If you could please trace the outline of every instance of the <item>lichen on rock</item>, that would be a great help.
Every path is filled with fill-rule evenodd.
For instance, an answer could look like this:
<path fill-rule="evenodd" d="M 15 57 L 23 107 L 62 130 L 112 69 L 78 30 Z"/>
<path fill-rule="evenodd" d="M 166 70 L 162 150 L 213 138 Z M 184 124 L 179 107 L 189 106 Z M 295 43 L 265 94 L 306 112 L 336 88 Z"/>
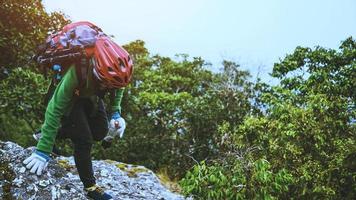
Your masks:
<path fill-rule="evenodd" d="M 4 159 L 3 161 L 0 157 L 0 174 L 1 186 L 0 193 L 4 194 L 2 195 L 3 199 L 12 199 L 11 191 L 11 187 L 12 181 L 13 181 L 15 176 L 14 173 L 9 166 L 9 162 L 6 162 Z"/>
<path fill-rule="evenodd" d="M 22 161 L 31 154 L 35 147 L 24 149 L 20 146 L 11 142 L 0 142 L 0 199 L 26 199 L 33 200 L 37 199 L 46 200 L 58 199 L 60 200 L 75 199 L 79 200 L 86 199 L 81 182 L 76 170 L 73 157 L 65 157 L 61 156 L 53 159 L 49 162 L 47 169 L 40 177 L 30 173 L 23 165 Z M 93 161 L 93 165 L 95 176 L 97 180 L 97 184 L 102 186 L 116 199 L 170 199 L 176 200 L 185 198 L 178 194 L 172 192 L 163 186 L 155 174 L 150 170 L 142 166 L 138 166 L 109 160 L 103 161 Z"/>

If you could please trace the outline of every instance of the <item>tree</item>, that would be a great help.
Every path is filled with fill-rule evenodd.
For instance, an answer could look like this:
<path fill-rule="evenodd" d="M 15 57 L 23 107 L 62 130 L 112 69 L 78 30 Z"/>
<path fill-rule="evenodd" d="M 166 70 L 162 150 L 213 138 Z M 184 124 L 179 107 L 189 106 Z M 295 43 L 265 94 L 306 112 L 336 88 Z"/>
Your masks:
<path fill-rule="evenodd" d="M 250 112 L 251 106 L 249 100 L 252 92 L 251 83 L 247 81 L 248 73 L 239 69 L 237 64 L 232 62 L 224 62 L 225 69 L 221 73 L 215 74 L 205 68 L 206 64 L 200 57 L 191 59 L 185 54 L 177 55 L 175 59 L 157 55 L 151 56 L 142 41 L 135 41 L 125 46 L 134 59 L 135 67 L 134 77 L 124 96 L 123 106 L 123 114 L 130 128 L 126 130 L 126 138 L 117 144 L 111 154 L 116 154 L 116 158 L 126 162 L 142 164 L 153 169 L 168 168 L 172 176 L 181 176 L 185 174 L 185 170 L 194 165 L 193 159 L 202 160 L 215 156 L 218 150 L 214 142 L 217 137 L 216 133 L 219 124 L 228 121 L 234 124 L 242 123 L 244 116 Z M 100 152 L 100 156 L 106 155 Z M 231 88 L 225 86 L 229 84 Z"/>
<path fill-rule="evenodd" d="M 210 195 L 222 197 L 226 199 L 233 198 L 276 198 L 287 199 L 291 198 L 302 199 L 353 199 L 356 195 L 354 188 L 356 188 L 355 169 L 356 146 L 355 105 L 355 95 L 353 91 L 355 87 L 356 43 L 353 38 L 347 38 L 340 46 L 339 50 L 326 49 L 321 47 L 309 48 L 297 47 L 294 52 L 275 64 L 272 75 L 280 79 L 280 85 L 272 86 L 265 85 L 261 88 L 262 92 L 256 102 L 263 103 L 264 115 L 249 115 L 241 125 L 233 125 L 229 122 L 220 127 L 220 132 L 225 136 L 220 143 L 223 150 L 220 159 L 211 160 L 208 164 L 209 171 L 204 170 L 204 165 L 195 166 L 181 183 L 185 192 L 204 197 Z M 220 173 L 222 177 L 232 177 L 226 180 L 216 178 Z M 232 192 L 237 185 L 241 185 L 239 192 Z M 240 178 L 238 182 L 235 177 Z M 231 197 L 233 193 L 237 195 Z"/>
<path fill-rule="evenodd" d="M 0 101 L 0 106 L 1 110 L 0 119 L 0 137 L 3 139 L 11 139 L 16 140 L 23 145 L 28 144 L 28 140 L 30 133 L 37 129 L 42 118 L 44 110 L 42 102 L 42 97 L 47 86 L 48 82 L 42 77 L 36 73 L 37 69 L 35 63 L 31 62 L 31 58 L 35 53 L 38 45 L 44 42 L 48 33 L 59 29 L 68 22 L 62 13 L 47 13 L 44 9 L 41 0 L 3 0 L 0 5 Z"/>
<path fill-rule="evenodd" d="M 65 25 L 68 21 L 62 13 L 55 12 L 51 13 L 46 12 L 42 4 L 41 0 L 3 0 L 0 6 L 0 81 L 14 68 L 19 67 L 34 67 L 34 63 L 29 62 L 31 58 L 35 53 L 38 45 L 44 42 L 48 33 L 58 30 Z"/>

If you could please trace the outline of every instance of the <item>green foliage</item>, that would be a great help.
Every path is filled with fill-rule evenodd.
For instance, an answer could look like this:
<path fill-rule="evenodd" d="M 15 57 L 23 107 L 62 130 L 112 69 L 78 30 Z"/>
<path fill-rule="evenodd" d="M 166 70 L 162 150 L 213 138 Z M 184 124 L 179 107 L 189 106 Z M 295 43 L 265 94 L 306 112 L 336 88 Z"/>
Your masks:
<path fill-rule="evenodd" d="M 174 59 L 158 56 L 160 55 L 150 56 L 142 41 L 135 41 L 125 46 L 135 59 L 135 72 L 134 77 L 124 96 L 123 105 L 123 115 L 128 124 L 124 139 L 114 145 L 116 150 L 103 151 L 101 148 L 96 151 L 96 156 L 102 158 L 106 155 L 115 155 L 114 159 L 119 159 L 126 162 L 142 164 L 152 169 L 168 168 L 173 176 L 182 176 L 194 163 L 190 157 L 200 160 L 215 156 L 217 149 L 214 141 L 218 126 L 222 121 L 227 120 L 233 124 L 242 123 L 244 116 L 249 113 L 252 106 L 249 101 L 252 96 L 252 83 L 246 81 L 250 74 L 239 69 L 238 64 L 231 62 L 224 62 L 225 67 L 221 73 L 215 74 L 205 68 L 206 64 L 201 58 L 190 58 L 186 55 L 179 55 Z"/>
<path fill-rule="evenodd" d="M 0 82 L 0 93 L 3 95 L 0 101 L 0 104 L 4 112 L 8 113 L 17 118 L 22 118 L 28 120 L 29 124 L 42 121 L 43 111 L 44 113 L 43 97 L 46 92 L 46 85 L 49 84 L 42 75 L 33 72 L 27 69 L 17 68 L 11 73 L 9 77 L 4 80 Z"/>
<path fill-rule="evenodd" d="M 351 37 L 344 40 L 340 46 L 340 51 L 318 47 L 314 50 L 307 48 L 297 47 L 293 54 L 287 55 L 285 59 L 280 62 L 275 64 L 272 75 L 277 78 L 281 79 L 281 86 L 299 95 L 301 102 L 305 96 L 312 93 L 319 94 L 324 94 L 330 97 L 350 98 L 350 103 L 354 104 L 356 96 L 354 89 L 356 86 L 355 77 L 356 63 L 355 65 L 356 49 L 356 41 Z"/>
<path fill-rule="evenodd" d="M 293 54 L 287 55 L 285 59 L 275 64 L 273 75 L 281 79 L 281 84 L 273 87 L 261 84 L 261 92 L 257 101 L 264 109 L 264 115 L 251 115 L 244 120 L 243 124 L 236 126 L 226 122 L 219 127 L 221 140 L 219 147 L 222 158 L 210 161 L 205 176 L 201 176 L 201 166 L 195 166 L 181 183 L 186 194 L 191 193 L 200 197 L 214 199 L 269 199 L 273 198 L 284 199 L 354 199 L 356 186 L 355 159 L 356 154 L 355 95 L 353 91 L 355 87 L 356 43 L 352 38 L 348 38 L 341 45 L 339 51 L 326 49 L 318 47 L 314 50 L 307 48 L 298 47 Z M 234 194 L 243 196 L 210 196 L 214 195 L 222 195 L 218 192 L 234 188 L 227 184 L 215 191 L 208 187 L 213 184 L 202 177 L 216 176 L 216 169 L 224 176 L 235 171 L 227 167 L 231 163 L 240 163 L 242 158 L 251 160 L 242 169 L 252 169 L 242 175 L 254 184 Z M 225 154 L 233 152 L 242 152 L 254 148 L 259 150 L 253 151 L 252 155 L 237 153 L 234 159 Z M 228 182 L 240 177 L 241 170 L 238 174 L 232 174 Z M 245 185 L 244 180 L 240 178 L 240 183 Z"/>
<path fill-rule="evenodd" d="M 43 98 L 48 82 L 44 79 L 42 75 L 37 74 L 28 69 L 17 68 L 13 70 L 9 77 L 0 82 L 0 93 L 2 96 L 0 100 L 0 106 L 2 111 L 0 125 L 0 137 L 3 139 L 12 139 L 23 145 L 28 144 L 30 136 L 40 125 L 43 119 L 45 108 L 43 104 Z"/>
<path fill-rule="evenodd" d="M 236 135 L 236 142 L 241 148 L 245 148 L 251 145 L 259 145 L 263 150 L 255 157 L 266 157 L 270 162 L 274 170 L 286 169 L 291 172 L 295 180 L 295 185 L 291 186 L 290 191 L 291 197 L 299 197 L 309 198 L 313 197 L 324 198 L 330 197 L 336 195 L 340 197 L 351 192 L 350 187 L 356 184 L 352 180 L 352 174 L 346 163 L 352 162 L 351 158 L 355 151 L 354 130 L 345 130 L 345 125 L 340 125 L 332 119 L 318 119 L 311 110 L 300 109 L 290 105 L 282 106 L 272 111 L 273 117 L 253 118 L 247 119 L 244 125 L 239 128 Z"/>
<path fill-rule="evenodd" d="M 0 7 L 0 97 L 0 107 L 1 111 L 0 120 L 0 138 L 6 140 L 13 140 L 23 145 L 33 144 L 31 138 L 30 134 L 33 130 L 38 128 L 43 115 L 44 109 L 42 103 L 43 94 L 48 83 L 39 75 L 35 73 L 36 69 L 34 63 L 30 62 L 30 58 L 36 53 L 37 46 L 43 42 L 48 33 L 58 29 L 68 22 L 61 13 L 46 13 L 40 0 L 6 0 L 1 2 Z"/>
<path fill-rule="evenodd" d="M 285 197 L 286 192 L 288 192 L 288 185 L 292 183 L 292 176 L 285 170 L 281 170 L 277 173 L 273 173 L 270 168 L 272 167 L 267 161 L 263 159 L 247 161 L 244 157 L 240 159 L 234 159 L 234 162 L 222 164 L 223 163 L 215 163 L 208 165 L 204 162 L 196 165 L 186 175 L 180 182 L 185 195 L 192 195 L 197 199 L 278 199 L 278 197 Z"/>
<path fill-rule="evenodd" d="M 30 58 L 35 54 L 38 45 L 44 42 L 48 32 L 60 29 L 67 21 L 61 13 L 53 12 L 55 13 L 46 13 L 42 4 L 41 0 L 3 0 L 0 5 L 0 75 L 0 80 L 4 78 L 4 74 L 1 73 L 5 73 L 10 70 L 17 67 L 28 67 Z"/>

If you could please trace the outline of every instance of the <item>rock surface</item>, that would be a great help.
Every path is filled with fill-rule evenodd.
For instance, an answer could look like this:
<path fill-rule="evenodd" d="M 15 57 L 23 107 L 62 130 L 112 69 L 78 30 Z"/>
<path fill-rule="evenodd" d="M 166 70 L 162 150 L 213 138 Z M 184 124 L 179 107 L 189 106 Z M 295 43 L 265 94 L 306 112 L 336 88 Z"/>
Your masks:
<path fill-rule="evenodd" d="M 83 200 L 87 199 L 85 195 L 75 167 L 73 157 L 58 157 L 50 161 L 46 171 L 39 177 L 30 173 L 23 165 L 22 161 L 31 154 L 33 147 L 25 149 L 15 143 L 9 142 L 0 142 L 0 199 L 20 199 L 33 200 L 37 199 L 46 200 L 52 200 L 56 199 L 63 200 Z M 105 161 L 93 161 L 93 165 L 98 185 L 102 186 L 116 199 L 145 199 L 164 200 L 168 199 L 177 200 L 184 199 L 183 196 L 171 192 L 163 186 L 157 177 L 153 172 L 142 166 L 130 165 L 114 161 L 107 160 Z"/>

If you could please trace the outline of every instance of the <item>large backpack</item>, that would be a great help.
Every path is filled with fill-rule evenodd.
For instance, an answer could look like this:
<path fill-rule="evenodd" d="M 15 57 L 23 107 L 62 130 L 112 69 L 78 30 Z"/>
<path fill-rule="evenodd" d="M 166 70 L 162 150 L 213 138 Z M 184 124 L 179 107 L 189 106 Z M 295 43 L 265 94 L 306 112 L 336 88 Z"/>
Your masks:
<path fill-rule="evenodd" d="M 45 103 L 48 103 L 56 86 L 61 78 L 66 72 L 68 68 L 71 64 L 75 63 L 79 85 L 76 89 L 74 95 L 79 96 L 81 87 L 85 84 L 87 76 L 90 59 L 94 56 L 95 47 L 97 39 L 104 40 L 110 40 L 110 38 L 104 34 L 100 28 L 89 22 L 84 21 L 73 23 L 64 26 L 62 30 L 56 33 L 49 35 L 45 43 L 39 46 L 37 54 L 35 58 L 40 67 L 40 72 L 41 70 L 46 77 L 48 72 L 52 72 L 53 76 L 52 81 L 45 99 Z"/>
<path fill-rule="evenodd" d="M 37 55 L 36 60 L 40 66 L 42 71 L 47 72 L 54 65 L 66 64 L 69 62 L 73 62 L 77 61 L 82 58 L 88 58 L 92 56 L 95 44 L 97 37 L 104 34 L 100 28 L 89 22 L 79 22 L 73 23 L 64 26 L 62 30 L 53 34 L 49 35 L 45 43 L 39 46 Z"/>

